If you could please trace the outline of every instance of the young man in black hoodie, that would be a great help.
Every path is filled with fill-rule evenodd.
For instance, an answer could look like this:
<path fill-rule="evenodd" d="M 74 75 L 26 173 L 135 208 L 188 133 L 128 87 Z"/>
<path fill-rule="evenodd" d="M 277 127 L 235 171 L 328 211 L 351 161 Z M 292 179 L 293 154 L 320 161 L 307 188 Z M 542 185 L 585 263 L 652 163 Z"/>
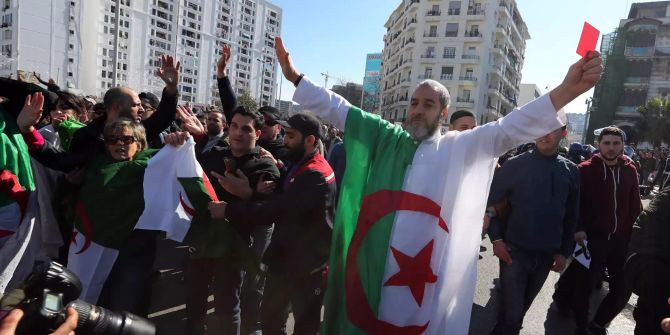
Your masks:
<path fill-rule="evenodd" d="M 494 217 L 488 231 L 493 244 L 494 253 L 500 260 L 500 278 L 502 293 L 502 301 L 499 317 L 496 326 L 491 334 L 498 335 L 519 334 L 525 314 L 542 287 L 550 271 L 560 272 L 565 268 L 566 258 L 570 256 L 574 247 L 573 236 L 578 217 L 579 203 L 579 175 L 575 164 L 558 154 L 560 140 L 567 135 L 566 127 L 562 127 L 537 140 L 535 149 L 514 158 L 505 163 L 494 177 L 489 198 L 489 207 L 494 205 L 505 199 L 509 200 L 509 214 L 505 223 Z"/>
<path fill-rule="evenodd" d="M 623 157 L 624 133 L 621 129 L 614 127 L 606 127 L 598 137 L 599 154 L 579 165 L 581 189 L 580 199 L 580 217 L 575 235 L 575 242 L 581 245 L 588 239 L 587 249 L 590 251 L 591 261 L 588 271 L 578 262 L 573 262 L 558 282 L 554 299 L 559 306 L 570 306 L 574 311 L 578 328 L 575 334 L 607 334 L 606 327 L 623 309 L 631 296 L 631 291 L 626 286 L 624 278 L 624 267 L 633 224 L 642 210 L 637 171 L 633 162 Z M 591 323 L 588 322 L 590 296 L 593 289 L 601 278 L 606 266 L 610 277 L 608 294 L 599 306 Z"/>
<path fill-rule="evenodd" d="M 272 222 L 276 224 L 270 245 L 262 260 L 268 267 L 268 276 L 262 306 L 262 326 L 264 335 L 283 335 L 290 303 L 295 321 L 295 334 L 317 334 L 320 328 L 321 310 L 325 283 L 323 273 L 328 261 L 336 184 L 333 171 L 324 158 L 317 150 L 318 139 L 322 137 L 321 123 L 315 117 L 304 114 L 297 114 L 288 119 L 284 142 L 289 150 L 288 157 L 291 162 L 287 176 L 282 186 L 283 193 L 274 195 L 264 201 L 227 204 L 223 202 L 211 202 L 210 211 L 214 218 L 224 218 L 251 226 Z"/>
<path fill-rule="evenodd" d="M 651 335 L 664 334 L 661 325 L 662 320 L 670 315 L 670 305 L 667 300 L 670 295 L 670 285 L 667 284 L 670 277 L 670 189 L 664 189 L 658 194 L 640 216 L 634 226 L 629 247 L 629 256 L 626 262 L 625 269 L 626 280 L 630 288 L 639 296 L 633 315 L 636 322 L 635 335 Z"/>

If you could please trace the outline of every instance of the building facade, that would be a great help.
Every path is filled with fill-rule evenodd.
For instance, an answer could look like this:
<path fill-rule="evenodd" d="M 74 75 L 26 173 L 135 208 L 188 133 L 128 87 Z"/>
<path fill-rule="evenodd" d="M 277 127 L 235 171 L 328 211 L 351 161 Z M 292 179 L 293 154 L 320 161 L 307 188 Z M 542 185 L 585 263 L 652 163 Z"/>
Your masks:
<path fill-rule="evenodd" d="M 494 120 L 512 111 L 517 104 L 526 44 L 530 36 L 514 0 L 450 0 L 432 1 L 404 0 L 391 15 L 386 23 L 387 33 L 384 38 L 383 60 L 381 85 L 381 116 L 397 123 L 405 120 L 411 92 L 418 83 L 427 79 L 439 81 L 448 88 L 451 96 L 451 110 L 468 110 L 476 114 L 480 123 Z"/>
<path fill-rule="evenodd" d="M 160 78 L 154 75 L 159 66 L 159 56 L 166 54 L 174 56 L 181 62 L 181 81 L 179 85 L 182 100 L 197 103 L 216 103 L 218 99 L 215 74 L 216 65 L 223 43 L 232 45 L 233 56 L 229 65 L 229 76 L 238 94 L 245 91 L 262 104 L 271 104 L 275 101 L 278 66 L 274 51 L 274 36 L 281 34 L 282 9 L 264 0 L 55 0 L 47 2 L 36 0 L 3 0 L 6 4 L 2 18 L 16 26 L 11 33 L 6 33 L 8 27 L 0 27 L 0 34 L 11 37 L 9 43 L 6 39 L 1 42 L 3 55 L 11 54 L 9 66 L 0 67 L 0 75 L 8 76 L 19 70 L 41 72 L 43 76 L 53 77 L 59 84 L 79 88 L 86 93 L 101 95 L 109 88 L 117 86 L 128 86 L 140 91 L 148 91 L 160 94 L 163 84 Z M 10 19 L 4 19 L 7 14 L 13 15 Z M 41 17 L 36 25 L 35 16 Z"/>
<path fill-rule="evenodd" d="M 361 103 L 363 92 L 363 85 L 358 84 L 349 82 L 342 85 L 333 85 L 331 89 L 334 92 L 338 94 L 354 105 L 357 105 Z"/>
<path fill-rule="evenodd" d="M 360 105 L 363 110 L 373 113 L 379 113 L 380 101 L 380 92 L 379 88 L 381 76 L 381 69 L 383 54 L 381 53 L 372 53 L 366 55 L 365 75 L 363 81 L 363 87 L 362 98 Z"/>
<path fill-rule="evenodd" d="M 521 83 L 519 93 L 519 97 L 517 100 L 518 106 L 522 106 L 539 97 L 543 94 L 539 87 L 535 84 L 525 84 Z"/>
<path fill-rule="evenodd" d="M 594 95 L 594 102 L 589 111 L 587 141 L 593 141 L 593 130 L 610 125 L 617 125 L 626 132 L 628 141 L 636 142 L 637 133 L 636 124 L 640 116 L 636 109 L 652 98 L 670 98 L 670 1 L 657 1 L 646 3 L 636 3 L 632 4 L 627 18 L 620 21 L 619 27 L 614 33 L 603 35 L 601 51 L 605 59 L 605 70 L 602 78 L 596 87 Z"/>

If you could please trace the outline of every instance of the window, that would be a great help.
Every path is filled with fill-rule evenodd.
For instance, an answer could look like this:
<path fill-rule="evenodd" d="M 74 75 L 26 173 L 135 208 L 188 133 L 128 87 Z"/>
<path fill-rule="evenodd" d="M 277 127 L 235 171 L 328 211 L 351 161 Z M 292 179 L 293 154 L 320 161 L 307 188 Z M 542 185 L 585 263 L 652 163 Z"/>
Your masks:
<path fill-rule="evenodd" d="M 437 37 L 437 26 L 430 26 L 429 37 Z"/>
<path fill-rule="evenodd" d="M 457 23 L 447 23 L 446 32 L 445 36 L 448 37 L 456 37 L 458 36 L 459 24 Z"/>
<path fill-rule="evenodd" d="M 452 59 L 455 58 L 455 47 L 445 47 L 444 49 L 443 58 L 448 58 Z"/>
<path fill-rule="evenodd" d="M 449 5 L 448 15 L 460 15 L 461 3 L 461 1 L 451 1 L 450 0 Z"/>
<path fill-rule="evenodd" d="M 455 69 L 451 66 L 443 66 L 441 70 L 441 74 L 440 79 L 443 80 L 452 80 L 453 78 L 453 69 Z"/>

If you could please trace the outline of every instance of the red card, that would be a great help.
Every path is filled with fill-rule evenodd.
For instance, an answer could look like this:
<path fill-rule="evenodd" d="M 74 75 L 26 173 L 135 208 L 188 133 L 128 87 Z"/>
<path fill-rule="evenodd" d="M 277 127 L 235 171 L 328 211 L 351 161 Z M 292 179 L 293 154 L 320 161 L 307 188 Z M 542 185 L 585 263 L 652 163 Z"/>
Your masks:
<path fill-rule="evenodd" d="M 595 50 L 600 34 L 599 30 L 594 27 L 587 22 L 585 22 L 579 43 L 577 48 L 577 52 L 580 56 L 585 57 L 589 51 L 595 51 Z"/>

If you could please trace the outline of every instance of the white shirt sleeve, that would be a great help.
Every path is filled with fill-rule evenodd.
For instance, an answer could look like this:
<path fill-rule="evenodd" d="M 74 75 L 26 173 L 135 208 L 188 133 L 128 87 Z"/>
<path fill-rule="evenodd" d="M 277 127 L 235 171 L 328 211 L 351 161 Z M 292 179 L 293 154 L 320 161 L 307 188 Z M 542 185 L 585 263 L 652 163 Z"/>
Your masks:
<path fill-rule="evenodd" d="M 312 112 L 316 115 L 330 121 L 337 129 L 344 130 L 346 122 L 347 115 L 351 105 L 348 101 L 339 95 L 323 87 L 320 87 L 304 76 L 301 80 L 294 93 L 292 100 L 301 105 L 304 109 Z"/>
<path fill-rule="evenodd" d="M 498 120 L 476 128 L 469 132 L 463 132 L 461 136 L 470 137 L 477 147 L 491 157 L 497 157 L 503 154 L 507 151 L 521 144 L 532 142 L 541 137 L 564 126 L 550 98 L 549 94 L 545 94 L 527 104 L 516 109 L 506 116 Z"/>

